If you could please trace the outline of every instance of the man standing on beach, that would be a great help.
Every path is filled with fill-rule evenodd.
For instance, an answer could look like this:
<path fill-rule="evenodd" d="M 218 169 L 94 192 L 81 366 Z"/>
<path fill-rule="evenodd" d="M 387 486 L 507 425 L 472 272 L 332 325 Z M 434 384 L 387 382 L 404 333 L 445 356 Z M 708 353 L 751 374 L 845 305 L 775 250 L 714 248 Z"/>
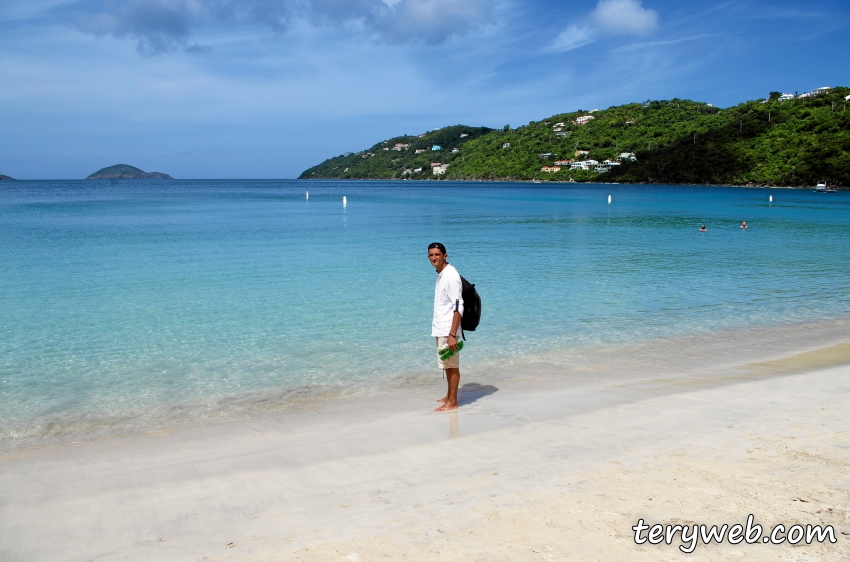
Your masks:
<path fill-rule="evenodd" d="M 428 246 L 428 258 L 438 274 L 435 289 L 434 308 L 432 324 L 432 335 L 436 340 L 439 367 L 445 370 L 448 388 L 446 397 L 438 400 L 444 404 L 434 411 L 446 411 L 458 409 L 457 394 L 460 376 L 459 367 L 459 353 L 457 349 L 457 335 L 464 309 L 461 278 L 456 269 L 447 262 L 447 253 L 444 245 L 440 243 L 433 243 Z M 439 351 L 447 346 L 456 352 L 444 361 L 440 359 Z"/>

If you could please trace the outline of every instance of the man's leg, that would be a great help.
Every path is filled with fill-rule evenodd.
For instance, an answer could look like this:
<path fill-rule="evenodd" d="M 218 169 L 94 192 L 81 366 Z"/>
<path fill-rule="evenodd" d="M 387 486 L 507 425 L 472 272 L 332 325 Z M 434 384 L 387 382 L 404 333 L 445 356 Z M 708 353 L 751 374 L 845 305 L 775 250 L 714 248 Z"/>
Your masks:
<path fill-rule="evenodd" d="M 451 394 L 451 387 L 448 376 L 445 376 L 445 377 L 447 381 L 447 393 L 445 397 L 436 400 L 439 402 L 444 403 L 448 402 L 450 394 Z M 444 376 L 445 374 L 445 369 L 444 371 Z"/>
<path fill-rule="evenodd" d="M 453 410 L 458 408 L 457 397 L 460 375 L 459 368 L 448 368 L 445 370 L 448 387 L 448 391 L 445 401 L 443 405 L 435 409 L 435 411 L 446 411 Z"/>

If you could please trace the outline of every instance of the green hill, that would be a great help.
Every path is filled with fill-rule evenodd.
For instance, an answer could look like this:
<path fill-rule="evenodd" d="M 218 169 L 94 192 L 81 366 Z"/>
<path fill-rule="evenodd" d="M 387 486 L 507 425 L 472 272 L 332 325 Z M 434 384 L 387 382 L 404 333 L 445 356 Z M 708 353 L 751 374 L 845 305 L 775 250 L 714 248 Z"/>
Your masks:
<path fill-rule="evenodd" d="M 15 180 L 12 177 L 0 174 L 0 181 L 5 180 Z"/>
<path fill-rule="evenodd" d="M 111 180 L 118 179 L 174 179 L 167 174 L 156 172 L 147 173 L 138 168 L 124 164 L 120 164 L 104 168 L 90 175 L 85 179 L 92 180 L 100 180 L 107 179 Z"/>
<path fill-rule="evenodd" d="M 457 126 L 427 133 L 423 138 L 405 136 L 379 143 L 367 150 L 333 158 L 305 171 L 300 178 L 424 179 L 555 180 L 756 185 L 812 186 L 821 179 L 835 186 L 850 187 L 850 114 L 845 111 L 850 88 L 837 87 L 819 95 L 780 101 L 778 94 L 723 109 L 704 103 L 680 99 L 648 101 L 599 110 L 564 113 L 514 129 L 495 130 Z M 563 161 L 616 161 L 623 153 L 635 155 L 622 157 L 609 171 L 598 173 L 591 164 L 590 170 L 570 170 L 570 164 L 559 164 L 560 171 L 541 171 Z M 449 164 L 443 175 L 433 175 L 430 163 Z M 390 150 L 397 143 L 411 145 L 399 151 Z M 476 131 L 476 135 L 460 138 L 461 131 Z M 439 152 L 429 150 L 434 143 L 442 146 Z M 413 149 L 424 150 L 418 156 Z"/>

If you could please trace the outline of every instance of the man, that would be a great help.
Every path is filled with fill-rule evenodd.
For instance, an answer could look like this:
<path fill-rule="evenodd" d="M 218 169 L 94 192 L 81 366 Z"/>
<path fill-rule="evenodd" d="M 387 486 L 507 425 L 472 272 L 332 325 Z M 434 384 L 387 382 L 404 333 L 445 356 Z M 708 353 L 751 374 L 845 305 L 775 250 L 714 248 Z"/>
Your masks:
<path fill-rule="evenodd" d="M 434 307 L 431 336 L 436 338 L 436 345 L 438 353 L 438 366 L 445 371 L 448 388 L 446 396 L 438 401 L 444 404 L 434 410 L 439 412 L 458 409 L 457 394 L 460 376 L 459 369 L 459 353 L 457 349 L 457 337 L 464 309 L 461 278 L 456 269 L 447 262 L 447 254 L 445 246 L 440 243 L 433 243 L 428 246 L 428 258 L 438 274 L 435 288 Z M 456 352 L 443 362 L 439 357 L 439 350 L 447 346 Z"/>

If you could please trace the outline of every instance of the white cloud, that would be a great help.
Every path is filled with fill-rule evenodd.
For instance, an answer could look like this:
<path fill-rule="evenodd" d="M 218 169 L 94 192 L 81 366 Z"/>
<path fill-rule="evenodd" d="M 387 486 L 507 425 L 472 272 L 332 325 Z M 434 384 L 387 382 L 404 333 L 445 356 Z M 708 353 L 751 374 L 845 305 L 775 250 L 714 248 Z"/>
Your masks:
<path fill-rule="evenodd" d="M 548 47 L 544 50 L 554 52 L 564 52 L 572 50 L 591 43 L 595 40 L 596 30 L 589 26 L 582 26 L 572 25 L 567 29 L 556 37 L 555 41 Z"/>
<path fill-rule="evenodd" d="M 586 23 L 571 25 L 556 37 L 552 44 L 545 48 L 545 52 L 566 52 L 594 42 L 601 34 L 637 34 L 641 35 L 650 33 L 656 29 L 658 24 L 658 14 L 653 10 L 644 8 L 639 0 L 599 0 L 595 8 L 588 14 Z"/>
<path fill-rule="evenodd" d="M 344 22 L 359 21 L 379 38 L 391 43 L 422 42 L 431 44 L 440 43 L 453 36 L 464 34 L 482 25 L 490 23 L 493 18 L 495 0 L 312 0 L 311 9 L 313 16 L 320 20 Z"/>
<path fill-rule="evenodd" d="M 658 23 L 658 14 L 653 10 L 644 8 L 639 0 L 599 0 L 597 6 L 590 14 L 590 18 L 599 28 L 613 33 L 632 34 L 646 34 L 656 30 Z"/>

